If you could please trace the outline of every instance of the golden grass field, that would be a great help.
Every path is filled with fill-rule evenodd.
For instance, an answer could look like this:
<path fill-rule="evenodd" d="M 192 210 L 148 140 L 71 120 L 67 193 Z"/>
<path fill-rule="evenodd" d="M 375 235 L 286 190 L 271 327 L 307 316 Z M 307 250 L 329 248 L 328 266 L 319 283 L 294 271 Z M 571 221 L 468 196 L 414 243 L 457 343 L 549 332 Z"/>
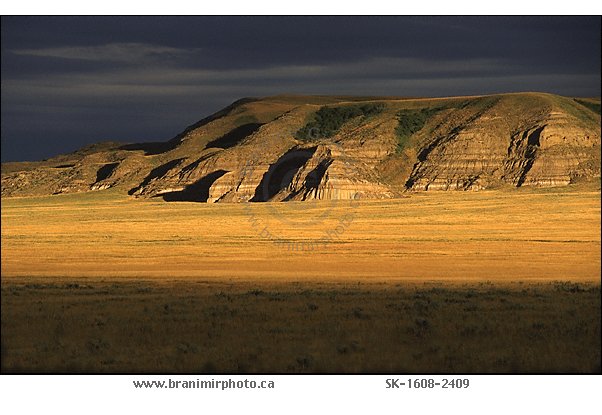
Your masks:
<path fill-rule="evenodd" d="M 2 199 L 2 370 L 6 372 L 356 372 L 600 372 L 600 189 L 599 184 L 563 188 L 417 193 L 395 200 L 237 204 L 207 204 L 130 199 L 110 190 L 84 194 Z"/>

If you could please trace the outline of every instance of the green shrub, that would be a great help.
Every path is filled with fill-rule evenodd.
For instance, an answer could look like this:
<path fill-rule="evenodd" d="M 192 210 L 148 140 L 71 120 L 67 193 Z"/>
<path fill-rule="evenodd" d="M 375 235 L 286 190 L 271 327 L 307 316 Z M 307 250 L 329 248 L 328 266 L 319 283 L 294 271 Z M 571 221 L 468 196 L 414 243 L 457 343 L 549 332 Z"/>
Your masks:
<path fill-rule="evenodd" d="M 441 109 L 437 108 L 423 108 L 418 110 L 408 110 L 410 109 L 402 110 L 397 113 L 398 121 L 398 125 L 396 128 L 396 133 L 398 141 L 396 152 L 401 153 L 408 143 L 410 137 L 422 129 L 429 118 Z"/>
<path fill-rule="evenodd" d="M 363 104 L 361 105 L 355 105 L 336 107 L 329 107 L 323 106 L 315 113 L 313 119 L 309 122 L 296 133 L 295 138 L 302 140 L 313 140 L 321 138 L 328 138 L 334 136 L 347 121 L 359 116 L 368 117 L 381 113 L 386 105 L 382 104 Z"/>

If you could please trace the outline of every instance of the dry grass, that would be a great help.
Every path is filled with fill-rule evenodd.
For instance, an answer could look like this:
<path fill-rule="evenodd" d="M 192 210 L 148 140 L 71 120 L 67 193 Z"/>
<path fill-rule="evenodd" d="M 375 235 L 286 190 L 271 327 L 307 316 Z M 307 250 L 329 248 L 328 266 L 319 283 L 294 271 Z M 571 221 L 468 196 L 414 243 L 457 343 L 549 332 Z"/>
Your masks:
<path fill-rule="evenodd" d="M 127 199 L 113 192 L 33 198 L 3 199 L 2 204 L 2 277 L 58 276 L 81 277 L 193 277 L 297 279 L 338 279 L 345 278 L 476 281 L 549 280 L 600 281 L 600 190 L 548 189 L 544 190 L 430 193 L 395 200 L 347 202 L 295 202 L 268 204 L 207 204 Z M 340 225 L 345 230 L 326 244 L 315 244 L 329 233 L 333 234 Z M 323 222 L 311 223 L 323 214 L 327 216 Z"/>
<path fill-rule="evenodd" d="M 600 372 L 600 185 L 557 189 L 414 194 L 407 198 L 381 201 L 215 205 L 127 199 L 112 191 L 49 197 L 2 199 L 2 371 L 118 372 L 520 372 Z M 343 232 L 327 244 L 311 245 L 345 221 Z M 291 251 L 286 243 L 314 249 Z M 326 213 L 324 221 L 311 222 Z"/>
<path fill-rule="evenodd" d="M 6 372 L 155 372 L 218 373 L 273 372 L 283 373 L 332 372 L 436 372 L 440 373 L 477 372 L 600 372 L 600 285 L 564 283 L 521 283 L 501 285 L 489 283 L 452 284 L 430 283 L 270 283 L 194 280 L 171 282 L 144 281 L 108 282 L 62 282 L 46 279 L 35 282 L 4 284 L 2 288 L 2 370 Z"/>

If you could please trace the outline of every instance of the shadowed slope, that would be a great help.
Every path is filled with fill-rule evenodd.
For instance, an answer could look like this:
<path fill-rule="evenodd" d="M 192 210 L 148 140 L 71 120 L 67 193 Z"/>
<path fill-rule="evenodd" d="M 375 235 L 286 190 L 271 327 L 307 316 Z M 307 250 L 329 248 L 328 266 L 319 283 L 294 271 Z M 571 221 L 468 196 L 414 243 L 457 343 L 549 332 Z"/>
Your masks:
<path fill-rule="evenodd" d="M 166 143 L 91 146 L 75 153 L 38 163 L 12 163 L 2 166 L 2 196 L 15 196 L 68 193 L 115 187 L 140 198 L 175 192 L 195 185 L 217 170 L 231 173 L 216 178 L 211 199 L 226 202 L 281 200 L 307 200 L 306 195 L 319 199 L 390 198 L 407 191 L 458 190 L 477 190 L 513 186 L 563 186 L 600 177 L 600 129 L 599 100 L 572 98 L 540 93 L 518 93 L 474 97 L 407 99 L 369 97 L 277 96 L 258 99 L 243 99 L 185 129 L 182 133 Z M 294 148 L 307 152 L 310 145 L 320 149 L 318 154 L 294 161 L 290 153 Z M 320 164 L 320 182 L 305 176 Z M 105 174 L 98 165 L 116 167 L 108 173 L 109 180 L 98 180 Z"/>
<path fill-rule="evenodd" d="M 165 201 L 179 201 L 202 202 L 207 202 L 211 185 L 218 179 L 228 172 L 224 170 L 219 170 L 207 175 L 198 181 L 192 184 L 187 186 L 182 190 L 161 194 L 161 195 Z"/>

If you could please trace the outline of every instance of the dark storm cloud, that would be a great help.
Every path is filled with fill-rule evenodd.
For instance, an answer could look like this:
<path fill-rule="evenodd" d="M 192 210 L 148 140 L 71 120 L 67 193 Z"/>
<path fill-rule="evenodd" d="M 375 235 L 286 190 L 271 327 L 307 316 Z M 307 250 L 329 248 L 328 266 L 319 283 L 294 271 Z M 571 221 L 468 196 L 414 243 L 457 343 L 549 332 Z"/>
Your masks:
<path fill-rule="evenodd" d="M 2 20 L 2 160 L 41 158 L 74 149 L 84 144 L 107 139 L 131 141 L 168 139 L 184 127 L 240 97 L 283 93 L 438 96 L 533 90 L 547 91 L 567 95 L 598 96 L 600 92 L 600 19 L 584 17 L 197 17 L 9 17 Z"/>

